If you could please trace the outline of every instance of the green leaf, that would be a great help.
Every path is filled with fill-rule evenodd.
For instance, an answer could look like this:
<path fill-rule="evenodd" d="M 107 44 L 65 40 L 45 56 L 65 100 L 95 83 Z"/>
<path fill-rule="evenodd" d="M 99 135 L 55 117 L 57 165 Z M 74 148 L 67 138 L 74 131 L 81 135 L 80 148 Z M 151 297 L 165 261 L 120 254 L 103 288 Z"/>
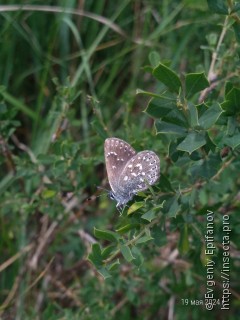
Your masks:
<path fill-rule="evenodd" d="M 98 243 L 94 243 L 93 245 L 92 243 L 92 250 L 90 254 L 88 256 L 88 260 L 90 260 L 93 264 L 97 268 L 103 264 L 102 258 L 100 245 Z"/>
<path fill-rule="evenodd" d="M 119 236 L 118 234 L 111 231 L 106 230 L 102 230 L 95 228 L 94 229 L 94 234 L 96 238 L 109 241 L 112 242 L 117 242 L 119 240 Z"/>
<path fill-rule="evenodd" d="M 176 108 L 176 99 L 172 99 L 168 97 L 166 97 L 162 96 L 164 97 L 152 98 L 150 101 L 147 107 L 144 111 L 145 112 L 150 116 L 157 119 L 159 118 L 160 119 L 164 117 L 168 114 L 174 109 Z"/>
<path fill-rule="evenodd" d="M 150 62 L 153 67 L 155 67 L 159 64 L 160 58 L 160 56 L 158 52 L 156 51 L 152 51 L 151 53 L 150 51 L 149 58 L 148 56 Z"/>
<path fill-rule="evenodd" d="M 138 223 L 132 223 L 130 224 L 124 225 L 124 226 L 117 229 L 116 228 L 116 232 L 118 232 L 120 234 L 124 234 L 130 230 L 134 229 L 140 226 L 139 225 Z"/>
<path fill-rule="evenodd" d="M 169 180 L 166 175 L 165 175 L 161 173 L 160 182 L 159 180 L 158 186 L 161 190 L 162 192 L 173 191 L 174 191 L 174 190 Z"/>
<path fill-rule="evenodd" d="M 235 116 L 230 116 L 228 117 L 227 128 L 227 136 L 231 136 L 230 137 L 234 135 L 235 132 L 238 127 L 238 122 Z"/>
<path fill-rule="evenodd" d="M 235 21 L 232 26 L 234 30 L 235 36 L 238 43 L 240 43 L 240 26 L 239 21 Z"/>
<path fill-rule="evenodd" d="M 151 99 L 146 110 L 145 111 L 148 115 L 156 119 L 159 119 L 169 123 L 181 126 L 188 127 L 188 123 L 186 118 L 182 110 L 177 105 L 176 99 L 171 96 L 173 95 L 167 95 L 169 96 L 165 96 Z"/>
<path fill-rule="evenodd" d="M 106 138 L 106 131 L 105 131 L 103 126 L 101 122 L 98 119 L 96 120 L 96 119 L 91 122 L 91 127 L 92 125 L 93 129 L 98 135 L 104 139 Z"/>
<path fill-rule="evenodd" d="M 105 247 L 101 252 L 101 256 L 103 260 L 106 260 L 112 253 L 116 248 L 116 246 L 112 245 Z"/>
<path fill-rule="evenodd" d="M 224 93 L 225 98 L 234 87 L 232 83 L 233 82 L 227 81 L 225 84 Z"/>
<path fill-rule="evenodd" d="M 178 94 L 181 87 L 181 82 L 179 78 L 176 73 L 169 68 L 164 65 L 160 63 L 155 69 L 154 67 L 153 73 L 154 77 L 161 82 L 166 86 L 172 91 Z"/>
<path fill-rule="evenodd" d="M 165 122 L 166 121 L 157 120 L 155 123 L 156 130 L 157 134 L 162 133 L 167 134 L 171 134 L 179 136 L 185 136 L 187 132 L 187 129 L 177 125 Z"/>
<path fill-rule="evenodd" d="M 184 153 L 185 152 L 177 150 L 177 147 L 179 143 L 184 139 L 180 138 L 176 140 L 170 142 L 168 149 L 168 155 L 174 163 L 175 162 L 176 162 L 183 157 Z M 161 180 L 160 178 L 160 182 L 161 184 Z"/>
<path fill-rule="evenodd" d="M 180 209 L 180 206 L 178 202 L 179 195 L 177 195 L 173 197 L 168 204 L 169 208 L 168 209 L 167 215 L 170 219 L 172 217 L 176 217 L 176 216 Z M 170 207 L 169 205 L 170 203 Z"/>
<path fill-rule="evenodd" d="M 132 204 L 129 208 L 127 212 L 127 215 L 129 215 L 136 211 L 145 206 L 145 202 L 136 202 Z"/>
<path fill-rule="evenodd" d="M 228 9 L 225 3 L 225 1 L 221 0 L 207 0 L 208 5 L 210 10 L 214 12 L 215 13 L 226 15 L 228 15 Z"/>
<path fill-rule="evenodd" d="M 120 248 L 120 250 L 123 256 L 127 262 L 131 262 L 131 261 L 136 258 L 134 258 L 130 249 L 127 245 L 121 245 Z"/>
<path fill-rule="evenodd" d="M 161 97 L 161 95 L 151 92 L 143 90 L 139 88 L 137 89 L 136 90 L 136 94 L 140 94 L 148 96 L 157 98 Z"/>
<path fill-rule="evenodd" d="M 189 251 L 189 247 L 188 232 L 188 228 L 187 224 L 184 224 L 184 227 L 180 234 L 180 238 L 178 247 L 181 254 L 185 254 Z"/>
<path fill-rule="evenodd" d="M 178 145 L 177 149 L 180 150 L 188 152 L 190 154 L 201 147 L 206 144 L 206 141 L 205 136 L 203 133 L 195 132 L 190 132 L 182 142 Z"/>
<path fill-rule="evenodd" d="M 153 226 L 153 227 L 151 231 L 152 235 L 153 236 L 155 245 L 159 246 L 159 247 L 167 244 L 167 242 L 166 231 L 161 229 L 163 228 L 162 227 L 158 225 L 157 225 Z"/>
<path fill-rule="evenodd" d="M 215 153 L 216 147 L 216 145 L 209 136 L 209 134 L 207 131 L 205 134 L 206 141 L 206 145 L 203 146 L 205 147 L 203 147 L 207 155 L 210 151 L 214 153 Z"/>
<path fill-rule="evenodd" d="M 204 73 L 190 73 L 185 76 L 186 90 L 186 98 L 188 99 L 192 97 L 195 94 L 203 90 L 208 87 L 209 87 L 209 83 Z"/>
<path fill-rule="evenodd" d="M 220 168 L 222 162 L 221 158 L 219 154 L 211 154 L 203 160 L 202 159 L 197 162 L 194 164 L 193 164 L 191 168 L 189 168 L 188 172 L 191 176 L 191 177 L 195 179 L 200 178 L 198 177 L 204 178 L 209 180 L 210 179 L 217 173 Z"/>
<path fill-rule="evenodd" d="M 141 216 L 141 218 L 150 222 L 155 218 L 157 214 L 155 210 L 151 210 Z"/>
<path fill-rule="evenodd" d="M 150 235 L 146 235 L 140 238 L 136 241 L 136 244 L 141 244 L 147 242 L 151 240 L 153 240 L 153 236 L 152 238 Z"/>
<path fill-rule="evenodd" d="M 7 187 L 8 189 L 10 185 L 14 183 L 17 179 L 14 173 L 12 172 L 7 173 L 9 174 L 5 174 L 5 175 L 0 181 L 0 195 L 7 190 Z"/>
<path fill-rule="evenodd" d="M 110 271 L 114 271 L 114 270 L 118 269 L 118 268 L 120 264 L 120 262 L 118 258 L 117 260 L 108 266 L 108 270 Z"/>
<path fill-rule="evenodd" d="M 195 105 L 191 103 L 189 103 L 188 106 L 188 110 L 190 126 L 193 128 L 199 126 L 198 119 L 198 114 L 197 109 Z"/>
<path fill-rule="evenodd" d="M 224 138 L 223 143 L 228 146 L 229 146 L 233 149 L 234 149 L 240 145 L 240 133 L 238 133 L 231 137 L 228 137 L 228 136 Z"/>
<path fill-rule="evenodd" d="M 214 103 L 213 105 L 208 108 L 209 109 L 205 111 L 199 119 L 199 124 L 202 128 L 207 130 L 208 129 L 212 127 L 216 122 L 220 116 L 223 112 L 223 111 L 219 104 L 218 103 Z"/>
<path fill-rule="evenodd" d="M 42 198 L 45 199 L 53 198 L 56 194 L 58 192 L 54 191 L 56 190 L 44 189 L 41 194 Z"/>
<path fill-rule="evenodd" d="M 97 270 L 100 275 L 105 279 L 106 279 L 111 277 L 111 275 L 105 267 L 101 267 L 103 268 L 97 269 Z"/>
<path fill-rule="evenodd" d="M 239 113 L 240 109 L 239 107 L 240 95 L 240 89 L 233 87 L 225 96 L 225 100 L 221 105 L 222 109 L 226 111 L 226 115 L 233 115 L 237 113 Z"/>
<path fill-rule="evenodd" d="M 235 3 L 231 12 L 231 14 L 236 12 L 240 10 L 240 3 L 236 3 L 236 5 Z"/>
<path fill-rule="evenodd" d="M 144 258 L 141 252 L 137 247 L 138 246 L 134 246 L 132 249 L 133 255 L 134 253 L 134 258 L 133 263 L 135 266 L 140 267 L 143 263 L 144 262 Z"/>

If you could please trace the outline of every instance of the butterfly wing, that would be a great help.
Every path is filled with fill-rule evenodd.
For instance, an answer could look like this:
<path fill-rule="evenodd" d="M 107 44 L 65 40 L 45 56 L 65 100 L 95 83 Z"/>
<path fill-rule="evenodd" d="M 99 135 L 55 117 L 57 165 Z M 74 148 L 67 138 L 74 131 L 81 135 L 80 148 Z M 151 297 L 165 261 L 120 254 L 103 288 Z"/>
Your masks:
<path fill-rule="evenodd" d="M 113 192 L 117 194 L 118 188 L 118 181 L 121 174 L 126 164 L 136 153 L 136 152 L 129 144 L 122 140 L 117 138 L 109 138 L 105 140 L 104 148 L 105 160 L 107 172 L 109 183 Z"/>
<path fill-rule="evenodd" d="M 159 179 L 160 175 L 160 160 L 158 156 L 152 151 L 146 150 L 138 153 L 129 160 L 123 170 L 119 178 L 119 188 L 120 193 L 130 194 L 131 193 L 136 193 L 139 191 L 148 189 L 148 185 L 152 185 Z"/>

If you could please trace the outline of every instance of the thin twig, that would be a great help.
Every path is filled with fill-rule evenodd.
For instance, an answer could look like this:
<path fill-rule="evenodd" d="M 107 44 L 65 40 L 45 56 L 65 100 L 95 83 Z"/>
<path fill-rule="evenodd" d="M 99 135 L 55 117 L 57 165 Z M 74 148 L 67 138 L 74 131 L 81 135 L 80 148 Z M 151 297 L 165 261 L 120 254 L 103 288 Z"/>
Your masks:
<path fill-rule="evenodd" d="M 24 254 L 28 252 L 33 248 L 33 244 L 30 244 L 28 245 L 21 249 L 22 250 L 10 258 L 0 265 L 0 272 L 1 272 L 8 267 L 17 260 Z"/>
<path fill-rule="evenodd" d="M 207 88 L 202 91 L 200 97 L 199 96 L 199 101 L 200 103 L 204 101 L 208 92 L 209 92 L 215 87 L 217 82 L 213 82 L 217 77 L 215 70 L 215 67 L 220 49 L 221 46 L 225 35 L 227 30 L 228 18 L 229 20 L 228 15 L 225 19 L 223 26 L 222 31 L 219 38 L 216 48 L 212 54 L 212 58 L 208 73 L 208 79 L 211 84 L 210 87 Z"/>

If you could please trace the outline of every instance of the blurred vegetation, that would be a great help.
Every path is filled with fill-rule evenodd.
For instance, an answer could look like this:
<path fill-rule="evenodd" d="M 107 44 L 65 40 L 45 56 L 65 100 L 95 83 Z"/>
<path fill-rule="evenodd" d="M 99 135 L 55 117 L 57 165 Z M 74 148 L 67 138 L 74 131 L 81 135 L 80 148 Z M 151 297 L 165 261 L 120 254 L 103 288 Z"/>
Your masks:
<path fill-rule="evenodd" d="M 239 103 L 240 99 L 239 64 L 240 21 L 238 15 L 240 3 L 229 1 L 157 0 L 141 1 L 61 1 L 23 1 L 17 6 L 12 0 L 0 6 L 0 62 L 0 175 L 0 319 L 197 319 L 237 319 L 239 315 L 239 214 L 240 201 L 239 152 L 240 148 Z M 104 140 L 111 135 L 125 140 L 137 150 L 153 149 L 161 159 L 161 180 L 148 191 L 137 195 L 120 217 L 115 204 L 97 186 L 108 188 L 103 151 Z M 223 287 L 222 269 L 224 251 L 229 252 L 230 310 L 221 310 Z M 207 310 L 205 296 L 207 290 L 206 263 L 214 260 L 214 297 L 216 304 L 211 311 Z M 207 214 L 214 211 L 214 254 L 208 257 L 205 252 L 206 246 Z M 228 235 L 229 251 L 223 248 L 223 217 L 228 217 L 231 230 Z"/>

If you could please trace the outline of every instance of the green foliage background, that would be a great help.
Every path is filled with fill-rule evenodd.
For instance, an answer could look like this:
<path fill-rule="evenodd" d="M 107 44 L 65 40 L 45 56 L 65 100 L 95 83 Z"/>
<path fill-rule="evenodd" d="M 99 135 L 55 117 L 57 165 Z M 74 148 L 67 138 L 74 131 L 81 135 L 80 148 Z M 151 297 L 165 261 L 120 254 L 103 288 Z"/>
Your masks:
<path fill-rule="evenodd" d="M 137 319 L 236 319 L 239 315 L 239 209 L 240 205 L 239 148 L 240 143 L 239 116 L 240 91 L 239 80 L 240 3 L 229 1 L 150 1 L 63 1 L 23 1 L 17 5 L 12 0 L 0 6 L 0 83 L 0 176 L 0 318 L 5 319 Z M 115 206 L 105 195 L 99 197 L 97 186 L 108 188 L 103 155 L 104 140 L 112 135 L 128 141 L 136 150 L 153 149 L 161 158 L 161 177 L 159 182 L 147 192 L 138 194 L 120 216 Z M 223 265 L 223 217 L 228 217 L 230 229 L 228 235 L 230 303 L 229 310 L 221 310 L 223 286 L 222 271 Z M 210 260 L 215 262 L 213 291 L 216 304 L 211 311 L 207 310 L 204 296 L 207 292 L 206 264 Z M 214 254 L 209 257 L 205 253 L 206 246 L 207 216 L 212 210 L 214 219 Z"/>

